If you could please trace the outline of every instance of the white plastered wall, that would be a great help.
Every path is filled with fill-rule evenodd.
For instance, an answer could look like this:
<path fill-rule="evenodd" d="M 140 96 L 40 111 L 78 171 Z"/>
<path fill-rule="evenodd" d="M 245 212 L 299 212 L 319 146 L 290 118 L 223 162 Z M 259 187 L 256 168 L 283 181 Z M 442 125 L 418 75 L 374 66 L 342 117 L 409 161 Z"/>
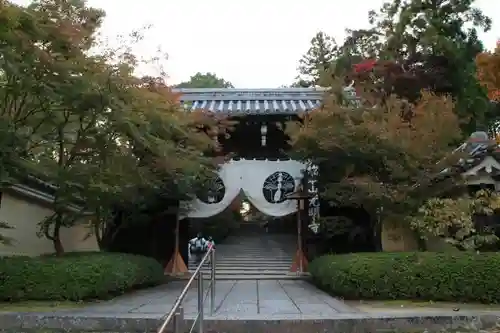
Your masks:
<path fill-rule="evenodd" d="M 38 227 L 38 223 L 46 217 L 52 215 L 53 211 L 49 207 L 38 202 L 10 192 L 3 192 L 0 204 L 0 221 L 5 222 L 14 228 L 12 229 L 0 229 L 2 235 L 10 237 L 14 239 L 13 245 L 6 245 L 0 244 L 0 255 L 22 255 L 35 256 L 47 253 L 54 253 L 53 243 L 46 238 L 37 236 Z M 84 240 L 87 233 L 86 223 L 83 220 L 74 227 L 61 229 L 61 238 L 65 251 L 95 251 L 99 250 L 95 236 Z"/>

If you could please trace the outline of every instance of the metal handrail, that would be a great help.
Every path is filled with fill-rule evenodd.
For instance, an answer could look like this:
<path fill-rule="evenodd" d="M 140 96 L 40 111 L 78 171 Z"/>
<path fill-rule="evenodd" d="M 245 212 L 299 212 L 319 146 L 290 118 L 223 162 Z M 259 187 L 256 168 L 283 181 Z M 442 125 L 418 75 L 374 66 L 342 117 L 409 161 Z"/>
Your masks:
<path fill-rule="evenodd" d="M 177 298 L 172 308 L 165 318 L 157 333 L 163 333 L 169 324 L 173 321 L 173 332 L 176 333 L 181 332 L 181 326 L 183 326 L 184 315 L 182 305 L 183 300 L 186 296 L 189 289 L 196 278 L 198 282 L 197 286 L 198 296 L 198 313 L 190 330 L 190 333 L 198 322 L 198 333 L 203 333 L 204 307 L 203 274 L 201 270 L 203 265 L 207 262 L 208 258 L 210 258 L 211 268 L 211 280 L 209 285 L 210 291 L 210 311 L 212 315 L 215 308 L 215 249 L 212 245 L 206 253 L 185 286 L 181 293 Z"/>

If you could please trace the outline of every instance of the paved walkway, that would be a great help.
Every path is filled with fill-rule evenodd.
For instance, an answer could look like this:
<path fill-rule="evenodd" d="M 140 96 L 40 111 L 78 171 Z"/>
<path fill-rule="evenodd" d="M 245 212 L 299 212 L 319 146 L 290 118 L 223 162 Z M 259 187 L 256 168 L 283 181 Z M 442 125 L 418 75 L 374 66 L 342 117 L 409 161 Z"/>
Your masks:
<path fill-rule="evenodd" d="M 208 290 L 205 305 L 206 318 L 223 319 L 270 318 L 276 317 L 291 319 L 305 317 L 328 318 L 337 317 L 342 314 L 359 312 L 353 308 L 319 290 L 305 281 L 295 280 L 233 280 L 217 281 L 216 290 L 216 311 L 212 317 L 209 310 L 210 304 Z M 134 315 L 134 317 L 160 317 L 169 312 L 185 284 L 185 281 L 175 281 L 166 285 L 148 290 L 117 298 L 113 300 L 74 311 L 71 313 L 89 316 L 96 315 Z M 195 318 L 197 311 L 197 290 L 194 285 L 189 291 L 183 304 L 186 319 Z M 208 287 L 208 280 L 204 283 Z"/>

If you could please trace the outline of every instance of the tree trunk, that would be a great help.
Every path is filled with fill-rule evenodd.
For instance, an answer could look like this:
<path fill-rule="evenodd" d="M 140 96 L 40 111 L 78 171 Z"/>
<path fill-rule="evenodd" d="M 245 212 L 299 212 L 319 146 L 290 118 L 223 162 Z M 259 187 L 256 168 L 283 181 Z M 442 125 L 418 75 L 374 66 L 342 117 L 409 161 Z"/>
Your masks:
<path fill-rule="evenodd" d="M 57 237 L 54 237 L 53 243 L 55 251 L 56 256 L 62 256 L 64 253 L 64 248 L 61 241 L 59 236 L 55 236 Z"/>
<path fill-rule="evenodd" d="M 56 256 L 62 256 L 64 253 L 64 248 L 60 238 L 60 230 L 62 223 L 62 218 L 61 214 L 58 214 L 55 220 L 54 227 L 54 229 L 52 237 L 52 241 L 53 243 Z"/>

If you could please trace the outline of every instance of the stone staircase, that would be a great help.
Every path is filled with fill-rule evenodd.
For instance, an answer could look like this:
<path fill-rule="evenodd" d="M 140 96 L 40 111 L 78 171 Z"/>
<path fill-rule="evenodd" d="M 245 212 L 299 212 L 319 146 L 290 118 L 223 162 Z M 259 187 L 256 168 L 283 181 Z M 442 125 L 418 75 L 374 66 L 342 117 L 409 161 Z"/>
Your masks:
<path fill-rule="evenodd" d="M 239 232 L 229 238 L 222 244 L 216 246 L 216 276 L 218 280 L 223 279 L 235 280 L 246 279 L 258 280 L 267 279 L 282 279 L 303 278 L 294 273 L 288 273 L 291 266 L 295 249 L 294 236 L 290 235 L 267 234 L 260 228 L 258 229 L 253 226 L 244 227 L 240 228 Z M 206 263 L 202 269 L 206 279 L 210 277 L 210 264 Z M 192 273 L 196 268 L 196 264 L 190 260 L 189 269 Z"/>

